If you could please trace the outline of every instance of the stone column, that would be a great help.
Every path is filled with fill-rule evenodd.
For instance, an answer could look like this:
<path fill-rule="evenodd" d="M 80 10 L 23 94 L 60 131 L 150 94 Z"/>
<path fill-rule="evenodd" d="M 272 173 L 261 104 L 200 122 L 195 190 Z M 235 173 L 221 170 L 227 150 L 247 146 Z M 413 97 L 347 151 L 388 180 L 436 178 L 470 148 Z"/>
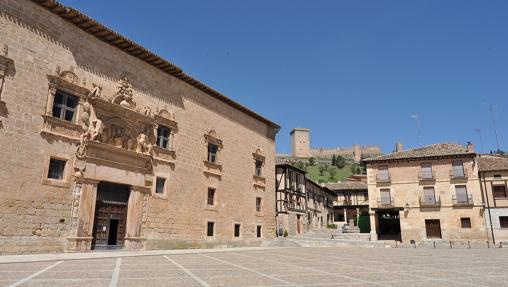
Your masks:
<path fill-rule="evenodd" d="M 132 186 L 131 191 L 129 197 L 127 215 L 126 227 L 125 248 L 129 250 L 138 250 L 143 249 L 143 241 L 145 239 L 141 237 L 142 219 L 143 215 L 144 203 L 145 198 L 150 192 L 150 188 L 144 187 Z"/>
<path fill-rule="evenodd" d="M 91 248 L 94 220 L 98 181 L 79 177 L 75 177 L 74 182 L 73 197 L 72 214 L 70 230 L 68 238 L 68 251 L 77 252 L 89 251 Z"/>
<path fill-rule="evenodd" d="M 371 241 L 376 241 L 378 240 L 377 231 L 377 220 L 375 211 L 370 211 L 369 213 L 370 219 L 370 223 L 371 229 L 370 233 Z"/>
<path fill-rule="evenodd" d="M 348 223 L 346 222 L 348 222 L 347 215 L 347 208 L 345 207 L 343 208 L 344 218 L 344 222 Z"/>

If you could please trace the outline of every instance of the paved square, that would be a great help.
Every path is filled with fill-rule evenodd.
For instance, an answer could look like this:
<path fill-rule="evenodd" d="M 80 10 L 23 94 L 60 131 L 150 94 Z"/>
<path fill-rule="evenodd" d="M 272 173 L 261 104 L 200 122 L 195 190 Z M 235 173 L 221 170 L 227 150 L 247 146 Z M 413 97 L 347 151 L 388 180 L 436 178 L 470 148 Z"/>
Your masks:
<path fill-rule="evenodd" d="M 508 249 L 453 249 L 449 250 L 419 249 L 355 249 L 333 248 L 283 248 L 279 249 L 252 251 L 232 251 L 224 250 L 224 252 L 150 256 L 23 263 L 0 264 L 0 286 L 141 286 L 145 287 L 160 286 L 344 286 L 508 286 Z"/>

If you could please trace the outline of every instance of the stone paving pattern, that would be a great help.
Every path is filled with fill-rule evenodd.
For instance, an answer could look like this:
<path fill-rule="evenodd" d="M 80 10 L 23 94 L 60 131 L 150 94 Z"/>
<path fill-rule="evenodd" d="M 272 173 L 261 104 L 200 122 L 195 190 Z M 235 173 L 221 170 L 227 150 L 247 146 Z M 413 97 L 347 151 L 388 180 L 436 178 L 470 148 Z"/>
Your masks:
<path fill-rule="evenodd" d="M 280 249 L 253 251 L 228 251 L 217 253 L 204 253 L 113 258 L 22 263 L 0 264 L 0 286 L 145 286 L 340 286 L 508 286 L 508 251 L 504 249 L 453 249 L 449 250 L 417 249 L 355 249 L 333 248 L 286 248 Z"/>

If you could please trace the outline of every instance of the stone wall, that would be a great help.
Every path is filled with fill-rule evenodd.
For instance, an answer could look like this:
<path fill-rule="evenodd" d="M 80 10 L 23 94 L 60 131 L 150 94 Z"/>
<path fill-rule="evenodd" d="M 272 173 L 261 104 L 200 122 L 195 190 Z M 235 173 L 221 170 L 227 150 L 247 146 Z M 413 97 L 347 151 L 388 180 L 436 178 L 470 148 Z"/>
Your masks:
<path fill-rule="evenodd" d="M 156 196 L 152 192 L 139 203 L 143 211 L 141 233 L 143 248 L 151 249 L 173 247 L 257 244 L 255 225 L 262 225 L 264 239 L 275 236 L 274 165 L 274 140 L 267 125 L 188 84 L 94 37 L 47 10 L 27 0 L 7 0 L 0 2 L 0 45 L 8 47 L 7 57 L 13 61 L 12 71 L 6 79 L 1 97 L 3 104 L 2 121 L 0 125 L 0 156 L 3 160 L 0 171 L 0 253 L 67 252 L 73 220 L 73 205 L 83 205 L 83 199 L 73 193 L 76 180 L 73 174 L 75 142 L 59 137 L 44 136 L 41 132 L 48 103 L 48 76 L 59 76 L 66 70 L 74 75 L 75 84 L 90 91 L 96 85 L 101 87 L 104 100 L 113 100 L 120 78 L 127 77 L 133 87 L 137 107 L 148 107 L 153 111 L 168 110 L 173 114 L 178 126 L 173 145 L 175 158 L 172 164 L 153 164 L 153 174 L 168 177 L 168 191 L 164 197 Z M 205 135 L 212 130 L 223 143 L 219 158 L 222 169 L 219 177 L 207 176 Z M 110 170 L 111 174 L 100 173 L 104 168 L 99 164 L 93 164 L 93 174 L 89 164 L 85 173 L 99 181 L 105 176 L 109 179 L 127 182 L 144 174 L 131 174 L 119 168 Z M 58 183 L 45 181 L 49 156 L 67 159 L 65 179 Z M 254 179 L 254 163 L 253 154 L 257 151 L 265 158 L 262 183 Z M 217 207 L 210 209 L 206 208 L 207 187 L 217 188 Z M 205 223 L 209 220 L 216 221 L 216 236 L 207 239 Z M 233 239 L 233 222 L 242 223 L 241 239 Z M 262 212 L 255 213 L 255 197 L 263 197 Z M 89 192 L 97 192 L 91 184 Z"/>

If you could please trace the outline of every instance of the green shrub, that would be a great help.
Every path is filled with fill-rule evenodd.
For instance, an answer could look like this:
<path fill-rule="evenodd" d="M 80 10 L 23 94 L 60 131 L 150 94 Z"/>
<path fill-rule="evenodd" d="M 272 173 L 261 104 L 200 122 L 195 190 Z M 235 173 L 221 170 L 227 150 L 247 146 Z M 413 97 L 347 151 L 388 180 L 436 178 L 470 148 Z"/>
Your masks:
<path fill-rule="evenodd" d="M 288 237 L 288 232 L 285 228 L 283 236 L 286 237 Z"/>

